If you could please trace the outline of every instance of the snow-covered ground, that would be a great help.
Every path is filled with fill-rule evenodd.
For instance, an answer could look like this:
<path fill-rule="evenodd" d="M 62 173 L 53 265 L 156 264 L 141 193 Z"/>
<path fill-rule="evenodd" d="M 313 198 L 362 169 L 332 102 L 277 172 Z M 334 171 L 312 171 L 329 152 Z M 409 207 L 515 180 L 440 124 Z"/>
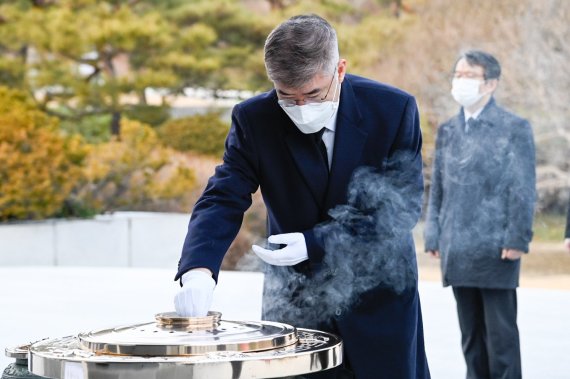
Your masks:
<path fill-rule="evenodd" d="M 138 268 L 32 267 L 0 267 L 0 349 L 48 337 L 60 337 L 94 329 L 152 321 L 155 313 L 173 310 L 173 297 L 179 287 L 173 280 L 174 270 Z M 570 291 L 559 291 L 519 288 L 519 326 L 521 338 L 524 379 L 570 379 Z M 421 282 L 420 287 L 427 353 L 433 379 L 458 379 L 464 377 L 464 364 L 460 348 L 460 337 L 451 290 L 433 282 Z M 224 319 L 260 320 L 263 274 L 247 272 L 221 272 L 212 309 L 221 311 Z M 11 363 L 11 359 L 0 356 L 0 370 Z"/>

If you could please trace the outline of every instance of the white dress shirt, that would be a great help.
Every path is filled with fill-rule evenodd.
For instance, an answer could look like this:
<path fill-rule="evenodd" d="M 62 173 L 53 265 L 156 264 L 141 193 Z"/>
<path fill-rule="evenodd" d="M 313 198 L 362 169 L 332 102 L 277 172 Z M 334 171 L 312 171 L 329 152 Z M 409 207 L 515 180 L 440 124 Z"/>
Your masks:
<path fill-rule="evenodd" d="M 336 126 L 338 111 L 338 106 L 334 113 L 329 121 L 325 126 L 325 130 L 322 136 L 322 139 L 326 147 L 329 169 L 330 170 L 332 164 L 332 160 L 334 148 L 334 140 L 335 136 Z"/>
<path fill-rule="evenodd" d="M 466 124 L 468 120 L 470 118 L 472 118 L 476 120 L 477 118 L 481 113 L 483 111 L 484 107 L 479 108 L 479 109 L 472 113 L 469 113 L 464 107 L 464 114 Z"/>

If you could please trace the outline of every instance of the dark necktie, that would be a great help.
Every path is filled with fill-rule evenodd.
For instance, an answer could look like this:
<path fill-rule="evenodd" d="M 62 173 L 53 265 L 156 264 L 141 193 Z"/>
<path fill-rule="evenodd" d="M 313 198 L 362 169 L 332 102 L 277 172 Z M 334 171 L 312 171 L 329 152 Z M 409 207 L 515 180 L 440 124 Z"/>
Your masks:
<path fill-rule="evenodd" d="M 324 133 L 326 128 L 323 127 L 320 131 L 317 132 L 312 134 L 315 143 L 320 153 L 322 159 L 327 169 L 327 173 L 329 172 L 328 155 L 325 143 L 322 139 L 322 137 Z"/>
<path fill-rule="evenodd" d="M 466 133 L 472 132 L 477 128 L 478 122 L 478 121 L 473 118 L 470 117 L 467 121 L 466 127 L 465 129 Z"/>

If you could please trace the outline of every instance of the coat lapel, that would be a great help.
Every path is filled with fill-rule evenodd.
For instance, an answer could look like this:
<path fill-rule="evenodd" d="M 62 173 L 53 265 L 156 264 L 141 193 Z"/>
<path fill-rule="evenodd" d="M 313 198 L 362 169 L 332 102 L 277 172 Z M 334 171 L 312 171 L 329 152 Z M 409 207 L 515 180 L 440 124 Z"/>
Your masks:
<path fill-rule="evenodd" d="M 482 124 L 488 127 L 492 127 L 500 117 L 498 107 L 493 97 L 492 97 L 483 110 L 479 116 L 478 119 Z"/>
<path fill-rule="evenodd" d="M 322 159 L 316 146 L 309 136 L 304 135 L 293 126 L 295 130 L 290 128 L 290 132 L 285 135 L 285 140 L 288 148 L 297 168 L 314 198 L 315 202 L 320 206 L 322 206 L 328 182 L 328 175 L 322 163 Z"/>
<path fill-rule="evenodd" d="M 361 116 L 357 103 L 357 100 L 350 82 L 347 77 L 344 81 L 342 87 L 340 104 L 337 119 L 333 156 L 330 175 L 330 184 L 328 187 L 323 210 L 324 212 L 338 204 L 346 203 L 348 184 L 353 172 L 361 162 L 362 153 L 364 148 L 367 136 L 367 132 L 360 128 Z"/>
<path fill-rule="evenodd" d="M 291 125 L 285 135 L 285 140 L 290 153 L 297 167 L 316 202 L 322 210 L 324 217 L 328 209 L 338 204 L 346 202 L 347 194 L 347 185 L 355 168 L 360 164 L 363 149 L 366 141 L 367 133 L 360 128 L 361 116 L 353 89 L 347 77 L 342 84 L 341 97 L 338 112 L 331 170 L 328 177 L 322 166 L 322 162 L 319 152 L 314 143 L 297 129 L 292 122 L 288 120 Z M 287 117 L 283 112 L 283 116 Z"/>

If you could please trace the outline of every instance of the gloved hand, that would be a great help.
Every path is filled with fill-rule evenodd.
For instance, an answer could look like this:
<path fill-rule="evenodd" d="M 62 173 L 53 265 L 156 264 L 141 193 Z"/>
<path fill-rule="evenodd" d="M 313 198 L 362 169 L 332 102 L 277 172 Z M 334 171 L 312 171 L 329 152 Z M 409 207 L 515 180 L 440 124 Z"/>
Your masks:
<path fill-rule="evenodd" d="M 181 279 L 183 287 L 176 295 L 174 300 L 176 312 L 179 316 L 188 317 L 202 317 L 206 316 L 210 308 L 212 302 L 213 292 L 216 284 L 211 275 L 206 272 L 199 269 L 194 269 L 183 274 Z"/>
<path fill-rule="evenodd" d="M 287 246 L 283 248 L 275 250 L 266 249 L 256 245 L 252 245 L 252 249 L 256 255 L 269 264 L 280 266 L 289 266 L 297 264 L 308 259 L 308 254 L 305 239 L 303 233 L 288 233 L 284 234 L 273 235 L 268 238 L 268 243 L 279 244 L 286 244 Z"/>

